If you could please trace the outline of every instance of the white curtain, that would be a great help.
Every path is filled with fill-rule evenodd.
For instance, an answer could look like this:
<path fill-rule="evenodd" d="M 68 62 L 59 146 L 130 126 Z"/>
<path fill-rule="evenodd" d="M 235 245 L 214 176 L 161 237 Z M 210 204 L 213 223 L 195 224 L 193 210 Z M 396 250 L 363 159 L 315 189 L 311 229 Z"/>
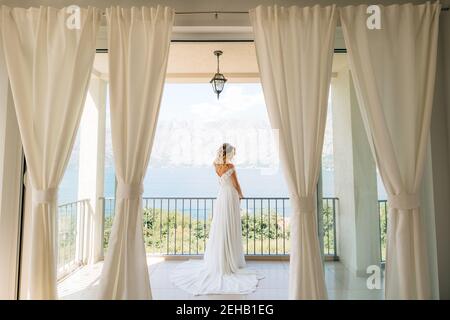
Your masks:
<path fill-rule="evenodd" d="M 389 207 L 385 291 L 386 299 L 426 299 L 431 297 L 429 285 L 428 263 L 420 209 L 420 189 L 428 140 L 433 99 L 436 63 L 438 26 L 440 5 L 427 3 L 420 5 L 405 4 L 405 5 L 380 6 L 381 29 L 367 29 L 366 22 L 368 17 L 366 5 L 345 7 L 341 9 L 341 18 L 351 71 L 354 78 L 365 128 L 384 184 L 388 194 Z"/>
<path fill-rule="evenodd" d="M 70 29 L 67 22 L 69 15 L 65 9 L 59 9 L 43 7 L 26 9 L 3 6 L 1 12 L 1 28 L 5 56 L 18 122 L 32 188 L 32 242 L 29 276 L 29 286 L 28 299 L 57 299 L 56 284 L 56 223 L 57 189 L 66 167 L 72 148 L 84 103 L 95 52 L 96 37 L 100 16 L 98 10 L 91 8 L 79 10 L 79 26 L 75 22 Z"/>
<path fill-rule="evenodd" d="M 280 7 L 258 7 L 250 11 L 250 17 L 254 33 L 257 57 L 263 90 L 270 120 L 273 129 L 279 130 L 281 160 L 291 196 L 292 214 L 290 223 L 291 237 L 289 299 L 327 299 L 317 228 L 316 201 L 316 189 L 320 168 L 329 90 L 337 13 L 334 5 L 326 7 L 317 6 L 301 8 L 294 6 L 288 8 Z"/>
<path fill-rule="evenodd" d="M 142 228 L 142 184 L 151 152 L 165 78 L 174 12 L 171 8 L 158 6 L 156 9 L 147 7 L 126 9 L 114 7 L 108 10 L 110 95 L 112 140 L 116 174 L 118 183 L 116 195 L 115 215 L 102 274 L 99 299 L 151 299 L 151 293 Z"/>

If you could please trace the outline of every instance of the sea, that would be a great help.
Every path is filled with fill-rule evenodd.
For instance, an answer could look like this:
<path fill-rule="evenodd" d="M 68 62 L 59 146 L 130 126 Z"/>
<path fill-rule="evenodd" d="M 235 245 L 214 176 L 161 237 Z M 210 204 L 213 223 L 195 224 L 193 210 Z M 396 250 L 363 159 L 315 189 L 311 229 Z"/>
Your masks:
<path fill-rule="evenodd" d="M 149 167 L 144 180 L 144 197 L 216 197 L 218 190 L 218 178 L 212 167 L 194 167 L 196 168 L 179 167 L 157 168 Z M 237 173 L 243 193 L 245 197 L 289 197 L 288 189 L 281 169 L 268 173 L 261 169 L 247 168 L 241 169 L 237 168 Z M 66 203 L 72 202 L 78 200 L 78 171 L 73 168 L 75 170 L 67 170 L 59 188 L 58 201 L 60 205 Z M 104 186 L 104 197 L 109 198 L 114 197 L 115 191 L 115 175 L 113 167 L 108 167 L 105 169 Z M 333 172 L 327 171 L 323 171 L 322 175 L 323 185 L 323 197 L 333 197 L 334 193 Z"/>

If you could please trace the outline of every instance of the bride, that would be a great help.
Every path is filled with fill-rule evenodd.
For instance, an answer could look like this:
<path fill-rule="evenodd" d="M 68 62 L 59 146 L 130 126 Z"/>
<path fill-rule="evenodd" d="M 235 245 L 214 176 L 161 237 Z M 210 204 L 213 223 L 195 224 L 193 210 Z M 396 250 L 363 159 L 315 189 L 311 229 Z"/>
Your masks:
<path fill-rule="evenodd" d="M 203 260 L 199 261 L 190 260 L 177 266 L 171 275 L 171 281 L 177 286 L 195 295 L 216 294 L 248 294 L 255 290 L 259 279 L 263 278 L 257 271 L 246 268 L 243 251 L 240 212 L 240 198 L 243 197 L 234 167 L 231 161 L 235 154 L 235 147 L 225 142 L 219 149 L 214 164 L 219 180 L 220 187 L 214 208 L 210 232 Z"/>

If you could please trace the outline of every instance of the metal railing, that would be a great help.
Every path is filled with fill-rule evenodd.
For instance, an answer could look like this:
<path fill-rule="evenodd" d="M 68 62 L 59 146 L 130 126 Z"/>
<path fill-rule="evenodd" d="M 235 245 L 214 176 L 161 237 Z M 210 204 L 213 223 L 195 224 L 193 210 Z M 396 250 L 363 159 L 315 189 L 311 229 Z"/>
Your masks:
<path fill-rule="evenodd" d="M 83 245 L 83 240 L 84 236 L 83 232 L 88 203 L 89 200 L 80 200 L 75 202 L 65 204 L 58 206 L 57 226 L 58 230 L 57 237 L 57 274 L 58 280 L 68 274 L 81 265 Z"/>
<path fill-rule="evenodd" d="M 176 197 L 164 197 L 160 198 L 143 198 L 143 228 L 146 251 L 150 254 L 161 255 L 190 255 L 203 254 L 205 249 L 213 213 L 215 198 L 207 197 L 190 198 Z M 245 255 L 259 255 L 266 256 L 287 255 L 290 251 L 290 234 L 289 221 L 291 210 L 289 198 L 244 198 L 241 202 L 241 216 L 243 243 Z M 57 263 L 57 269 L 58 279 L 62 278 L 82 264 L 84 245 L 84 225 L 90 200 L 80 200 L 75 202 L 65 204 L 58 206 L 58 225 L 57 244 L 58 248 Z M 323 251 L 325 255 L 337 258 L 336 216 L 337 212 L 338 198 L 322 198 Z M 115 198 L 102 198 L 103 220 L 103 249 L 107 248 L 115 211 Z M 380 233 L 380 259 L 383 263 L 386 258 L 387 218 L 388 207 L 387 200 L 378 200 L 379 223 Z"/>
<path fill-rule="evenodd" d="M 322 198 L 322 215 L 323 237 L 323 249 L 325 255 L 337 257 L 337 245 L 336 222 L 336 211 L 338 198 Z"/>
<path fill-rule="evenodd" d="M 143 198 L 143 228 L 146 251 L 150 254 L 161 255 L 195 255 L 204 253 L 211 223 L 215 198 L 207 197 L 186 198 L 182 197 L 161 197 L 151 198 Z M 246 255 L 261 255 L 265 256 L 286 255 L 290 252 L 290 234 L 289 221 L 291 209 L 288 198 L 242 198 L 241 203 L 241 212 L 242 232 L 244 251 Z M 323 221 L 324 251 L 325 255 L 337 257 L 336 224 L 336 214 L 337 198 L 323 198 Z M 115 198 L 103 198 L 104 222 L 104 248 L 106 251 L 113 221 Z"/>
<path fill-rule="evenodd" d="M 380 235 L 380 258 L 381 262 L 385 262 L 386 258 L 386 250 L 387 228 L 387 215 L 388 209 L 387 200 L 378 200 L 379 223 Z"/>

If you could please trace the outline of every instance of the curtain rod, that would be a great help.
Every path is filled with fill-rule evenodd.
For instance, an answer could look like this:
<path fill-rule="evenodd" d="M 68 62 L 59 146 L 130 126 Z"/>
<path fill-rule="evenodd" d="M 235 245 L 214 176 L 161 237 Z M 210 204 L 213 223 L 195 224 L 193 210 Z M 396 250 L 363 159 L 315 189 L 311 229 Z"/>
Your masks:
<path fill-rule="evenodd" d="M 186 15 L 205 14 L 216 14 L 214 15 L 223 14 L 249 14 L 249 11 L 183 11 L 179 12 L 175 12 L 175 15 Z"/>
<path fill-rule="evenodd" d="M 178 12 L 175 12 L 175 15 L 188 15 L 207 14 L 213 14 L 217 16 L 220 14 L 249 14 L 249 11 L 182 11 Z M 104 12 L 100 13 L 104 16 L 106 15 L 106 11 L 102 11 Z"/>
<path fill-rule="evenodd" d="M 214 14 L 216 17 L 220 14 L 249 14 L 249 11 L 182 11 L 178 12 L 175 12 L 175 15 L 188 15 L 207 14 Z M 441 11 L 449 11 L 450 9 L 450 7 L 443 7 L 442 6 Z M 106 14 L 105 10 L 102 14 L 104 17 Z"/>
<path fill-rule="evenodd" d="M 186 15 L 205 14 L 216 14 L 214 15 L 223 14 L 249 14 L 249 11 L 187 11 L 183 12 L 175 12 L 175 15 Z M 443 7 L 442 6 L 441 11 L 449 11 L 450 9 L 450 7 Z"/>

